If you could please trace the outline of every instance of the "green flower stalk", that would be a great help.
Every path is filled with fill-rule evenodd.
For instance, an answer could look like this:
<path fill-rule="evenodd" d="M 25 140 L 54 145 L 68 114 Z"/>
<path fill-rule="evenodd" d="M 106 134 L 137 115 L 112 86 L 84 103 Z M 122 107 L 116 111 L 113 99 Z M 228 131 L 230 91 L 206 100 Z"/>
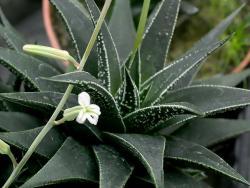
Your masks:
<path fill-rule="evenodd" d="M 11 159 L 13 166 L 14 169 L 17 165 L 16 159 L 15 158 L 12 152 L 11 151 L 10 146 L 2 140 L 0 138 L 0 154 L 5 155 L 6 155 Z"/>

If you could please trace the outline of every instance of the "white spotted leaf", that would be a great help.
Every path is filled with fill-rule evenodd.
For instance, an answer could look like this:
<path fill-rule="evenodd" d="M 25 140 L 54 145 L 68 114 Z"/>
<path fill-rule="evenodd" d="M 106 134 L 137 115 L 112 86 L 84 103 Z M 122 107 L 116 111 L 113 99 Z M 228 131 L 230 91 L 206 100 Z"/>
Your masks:
<path fill-rule="evenodd" d="M 235 180 L 245 184 L 248 185 L 250 184 L 238 173 L 231 167 L 221 158 L 213 152 L 200 145 L 184 140 L 178 138 L 170 137 L 166 137 L 166 143 L 165 156 L 166 160 L 185 162 L 188 164 L 197 165 L 204 168 L 204 169 L 211 170 L 215 172 Z"/>
<path fill-rule="evenodd" d="M 117 188 L 123 188 L 131 175 L 133 170 L 133 168 L 123 157 L 120 153 L 119 153 L 113 148 L 107 145 L 96 145 L 98 146 L 93 146 L 93 149 L 98 162 L 99 168 L 99 187 L 102 188 L 116 187 Z"/>
<path fill-rule="evenodd" d="M 165 140 L 164 137 L 158 136 L 153 136 L 138 134 L 121 134 L 105 133 L 105 137 L 113 143 L 119 146 L 133 156 L 144 165 L 153 182 L 154 183 L 156 188 L 163 188 L 164 186 L 164 182 L 163 161 L 165 144 Z"/>
<path fill-rule="evenodd" d="M 157 73 L 149 79 L 143 84 L 143 87 L 148 86 L 146 85 L 152 84 L 152 86 L 143 102 L 143 106 L 147 106 L 153 103 L 158 100 L 159 97 L 173 88 L 175 84 L 179 84 L 179 82 L 183 82 L 182 81 L 186 74 L 187 74 L 200 64 L 213 52 L 218 48 L 222 46 L 227 40 L 227 39 L 221 41 L 212 43 L 212 44 L 198 50 L 193 51 L 189 54 L 175 62 L 169 65 L 162 70 Z"/>
<path fill-rule="evenodd" d="M 98 62 L 98 77 L 100 81 L 105 87 L 108 91 L 110 91 L 113 95 L 116 93 L 120 86 L 121 82 L 120 61 L 118 53 L 114 42 L 106 22 L 105 21 L 98 36 L 97 44 Z M 96 24 L 100 14 L 100 11 L 94 1 L 95 0 L 86 0 L 86 3 L 93 23 Z"/>
<path fill-rule="evenodd" d="M 150 21 L 148 28 L 146 29 L 144 38 L 142 42 L 141 50 L 142 68 L 142 80 L 143 82 L 151 76 L 163 68 L 166 61 L 167 56 L 170 45 L 177 20 L 180 4 L 180 0 L 162 0 L 159 6 L 156 7 L 156 10 L 154 15 Z"/>
<path fill-rule="evenodd" d="M 73 182 L 92 183 L 98 183 L 98 175 L 96 162 L 94 158 L 94 155 L 88 146 L 81 145 L 72 138 L 67 138 L 61 147 L 56 153 L 38 172 L 19 188 L 42 187 L 52 185 L 57 185 L 61 183 Z"/>
<path fill-rule="evenodd" d="M 197 115 L 197 116 L 202 115 L 202 112 L 195 106 L 191 104 L 187 103 L 174 103 L 172 104 L 168 104 L 143 108 L 133 112 L 125 116 L 124 119 L 125 124 L 128 130 L 134 132 L 143 132 L 156 131 L 154 130 L 165 128 L 161 126 L 164 124 L 163 123 L 172 118 L 178 115 L 184 114 L 188 114 Z"/>
<path fill-rule="evenodd" d="M 140 102 L 138 90 L 129 73 L 127 69 L 125 69 L 124 81 L 120 89 L 119 89 L 115 98 L 117 102 L 121 115 L 123 116 L 134 111 L 139 108 L 139 104 Z"/>
<path fill-rule="evenodd" d="M 187 102 L 192 104 L 198 107 L 201 111 L 207 115 L 211 115 L 216 113 L 223 112 L 246 106 L 250 104 L 250 91 L 248 90 L 229 87 L 224 86 L 208 85 L 198 85 L 196 86 L 192 86 L 174 91 L 167 93 L 163 95 L 158 104 L 162 104 L 178 102 Z"/>

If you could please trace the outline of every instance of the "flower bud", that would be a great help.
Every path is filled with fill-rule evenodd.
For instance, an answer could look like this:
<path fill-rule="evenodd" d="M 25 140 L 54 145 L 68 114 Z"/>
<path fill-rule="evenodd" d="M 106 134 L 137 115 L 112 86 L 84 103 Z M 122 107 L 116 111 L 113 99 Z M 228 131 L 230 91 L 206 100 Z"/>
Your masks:
<path fill-rule="evenodd" d="M 66 61 L 68 61 L 72 63 L 73 63 L 77 68 L 78 64 L 76 61 L 67 51 L 58 49 L 45 46 L 38 45 L 34 45 L 28 44 L 26 45 L 24 45 L 23 48 L 24 51 L 32 54 L 41 56 L 56 59 Z"/>
<path fill-rule="evenodd" d="M 6 143 L 0 139 L 0 154 L 7 155 L 9 155 L 10 151 L 10 146 Z"/>

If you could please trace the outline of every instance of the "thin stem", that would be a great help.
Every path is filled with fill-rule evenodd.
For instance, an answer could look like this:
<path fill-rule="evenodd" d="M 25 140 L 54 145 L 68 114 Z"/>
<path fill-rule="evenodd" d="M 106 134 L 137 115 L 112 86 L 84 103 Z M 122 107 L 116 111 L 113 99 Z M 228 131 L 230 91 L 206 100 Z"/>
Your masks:
<path fill-rule="evenodd" d="M 150 0 L 144 0 L 143 6 L 142 8 L 142 12 L 141 12 L 139 24 L 137 29 L 137 33 L 133 49 L 132 54 L 130 61 L 129 66 L 131 66 L 133 62 L 136 55 L 137 50 L 138 50 L 141 45 L 141 44 L 143 37 L 146 23 L 147 19 L 150 6 Z"/>
<path fill-rule="evenodd" d="M 11 161 L 13 165 L 13 169 L 15 169 L 17 165 L 17 162 L 12 152 L 11 151 L 8 155 L 11 160 Z"/>
<path fill-rule="evenodd" d="M 39 134 L 33 142 L 28 150 L 20 162 L 13 171 L 12 173 L 4 185 L 3 188 L 8 188 L 13 182 L 19 174 L 22 169 L 36 149 L 37 147 L 49 131 L 54 127 L 55 123 L 54 123 L 57 117 L 65 104 L 71 93 L 74 87 L 74 86 L 70 84 L 66 90 L 63 96 L 56 109 L 47 123 Z M 96 41 L 97 37 L 105 18 L 112 1 L 113 0 L 106 0 L 105 4 L 103 8 L 97 23 L 85 52 L 81 61 L 80 64 L 78 71 L 82 71 L 85 65 L 93 47 Z"/>

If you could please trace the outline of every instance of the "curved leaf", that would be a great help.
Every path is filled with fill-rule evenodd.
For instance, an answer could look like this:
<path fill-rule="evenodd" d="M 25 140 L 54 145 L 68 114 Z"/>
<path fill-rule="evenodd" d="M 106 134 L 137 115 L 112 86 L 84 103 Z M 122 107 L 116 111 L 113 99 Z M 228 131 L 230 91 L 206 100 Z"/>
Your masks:
<path fill-rule="evenodd" d="M 226 18 L 221 22 L 213 29 L 206 35 L 200 40 L 194 44 L 194 46 L 189 50 L 181 57 L 176 61 L 180 61 L 183 57 L 187 56 L 191 53 L 198 50 L 210 45 L 218 40 L 221 34 L 226 30 L 233 20 L 241 10 L 242 9 L 244 5 L 241 6 L 241 7 L 236 10 L 232 13 Z M 177 89 L 185 87 L 191 84 L 192 81 L 196 76 L 202 64 L 200 64 L 193 69 L 181 79 L 183 80 L 176 85 L 175 85 L 173 89 Z"/>
<path fill-rule="evenodd" d="M 198 117 L 194 115 L 179 115 L 177 116 L 176 116 L 170 119 L 161 125 L 162 128 L 163 126 L 163 129 L 159 130 L 159 133 L 162 135 L 168 135 L 172 134 L 172 133 L 180 128 L 184 125 L 189 121 Z"/>
<path fill-rule="evenodd" d="M 219 143 L 231 138 L 235 137 L 239 135 L 250 131 L 250 121 L 244 120 L 237 120 L 217 119 L 199 119 L 195 120 L 192 120 L 189 124 L 184 126 L 172 134 L 175 136 L 196 143 L 197 143 L 206 147 Z"/>
<path fill-rule="evenodd" d="M 193 165 L 197 165 L 202 167 L 219 173 L 230 178 L 245 184 L 248 185 L 250 184 L 239 174 L 231 167 L 221 158 L 211 151 L 202 146 L 193 143 L 188 141 L 171 137 L 167 137 L 166 139 L 166 143 L 165 156 L 167 160 L 170 160 L 181 161 L 189 163 Z"/>
<path fill-rule="evenodd" d="M 164 186 L 167 188 L 210 188 L 210 186 L 209 186 L 203 182 L 195 179 L 188 175 L 178 170 L 173 170 L 169 171 L 169 170 L 165 173 L 164 180 Z"/>
<path fill-rule="evenodd" d="M 130 165 L 128 163 L 120 154 L 111 147 L 103 145 L 98 145 L 100 146 L 93 146 L 94 151 L 99 165 L 99 172 L 100 176 L 99 185 L 100 188 L 112 188 L 110 187 L 122 188 L 124 187 L 131 174 L 134 168 Z"/>
<path fill-rule="evenodd" d="M 132 78 L 138 89 L 141 87 L 141 56 L 140 49 L 138 49 L 136 53 L 136 55 L 134 61 L 133 61 L 131 66 L 129 68 L 129 66 L 127 67 Z M 127 62 L 124 62 L 128 64 L 131 57 L 129 57 Z"/>
<path fill-rule="evenodd" d="M 40 187 L 45 187 L 50 185 L 54 185 L 67 182 L 89 182 L 98 183 L 98 175 L 96 163 L 93 154 L 89 148 L 85 146 L 79 144 L 71 138 L 67 138 L 67 139 L 61 147 L 57 152 L 40 171 L 28 180 L 25 184 L 21 186 L 21 188 Z"/>
<path fill-rule="evenodd" d="M 41 61 L 25 54 L 20 53 L 12 50 L 1 48 L 0 49 L 0 64 L 1 64 L 7 68 L 15 74 L 19 76 L 26 81 L 27 86 L 31 87 L 30 88 L 38 90 L 42 88 L 44 86 L 39 85 L 36 80 L 39 76 L 45 76 L 43 77 L 52 76 L 53 76 L 60 73 L 59 72 L 49 65 L 45 64 Z"/>
<path fill-rule="evenodd" d="M 24 131 L 16 132 L 12 132 L 0 133 L 0 138 L 9 144 L 14 146 L 22 150 L 27 151 L 30 146 L 38 134 L 39 134 L 43 127 L 39 127 L 34 129 Z M 48 133 L 36 150 L 35 153 L 43 157 L 48 158 L 52 157 L 65 140 L 65 136 L 57 131 L 55 128 Z"/>
<path fill-rule="evenodd" d="M 139 93 L 138 95 L 138 90 L 129 73 L 126 68 L 125 70 L 124 81 L 120 89 L 119 89 L 115 98 L 118 105 L 119 105 L 119 109 L 122 116 L 123 116 L 134 111 L 139 108 L 140 104 Z"/>
<path fill-rule="evenodd" d="M 125 60 L 129 55 L 133 47 L 136 33 L 133 20 L 133 17 L 129 1 L 121 0 L 116 0 L 114 4 L 112 15 L 110 19 L 109 25 L 110 31 L 112 35 L 117 48 L 118 53 L 122 63 L 123 62 L 126 61 Z"/>
<path fill-rule="evenodd" d="M 155 102 L 159 97 L 160 96 L 172 89 L 176 84 L 178 84 L 184 80 L 185 78 L 184 76 L 187 74 L 200 64 L 213 52 L 224 44 L 228 39 L 229 38 L 226 39 L 218 42 L 212 43 L 212 44 L 198 50 L 190 52 L 190 54 L 189 54 L 175 62 L 169 65 L 161 71 L 160 71 L 154 75 L 148 80 L 145 82 L 143 87 L 147 86 L 148 84 L 152 84 L 152 86 L 149 91 L 145 99 L 144 98 L 143 106 L 147 106 Z"/>
<path fill-rule="evenodd" d="M 92 33 L 94 29 L 94 27 L 92 23 L 88 12 L 84 6 L 77 0 L 49 0 L 56 9 L 64 22 L 71 40 L 73 43 L 73 50 L 72 54 L 79 62 L 90 39 Z M 96 49 L 94 48 L 91 53 L 89 58 L 88 59 L 89 63 L 86 63 L 85 68 L 84 68 L 86 71 L 91 73 L 96 76 L 97 72 L 97 60 Z"/>
<path fill-rule="evenodd" d="M 108 139 L 112 140 L 112 143 L 114 143 L 120 146 L 125 150 L 129 152 L 134 156 L 144 165 L 147 170 L 148 173 L 152 179 L 154 183 L 157 188 L 163 188 L 164 181 L 163 172 L 163 159 L 165 144 L 165 140 L 163 137 L 157 136 L 153 136 L 134 134 L 121 134 L 105 133 L 105 135 Z"/>
<path fill-rule="evenodd" d="M 99 34 L 98 41 L 98 51 L 98 77 L 103 85 L 105 86 L 108 91 L 110 91 L 113 95 L 116 93 L 120 86 L 121 82 L 120 61 L 117 50 L 110 32 L 108 27 L 106 23 L 104 23 Z M 86 0 L 86 3 L 92 19 L 92 22 L 95 24 L 99 18 L 100 12 L 96 4 L 95 4 L 94 0 Z"/>
<path fill-rule="evenodd" d="M 227 86 L 231 87 L 239 85 L 242 82 L 247 79 L 250 75 L 250 68 L 239 73 L 235 73 L 226 75 L 221 75 L 215 76 L 211 78 L 203 80 L 198 80 L 193 82 L 192 85 L 218 85 Z"/>
<path fill-rule="evenodd" d="M 86 46 L 90 38 L 94 28 L 92 23 L 87 12 L 81 3 L 80 4 L 78 0 L 49 0 L 56 9 L 62 18 L 67 28 L 69 34 L 73 42 L 74 46 L 74 55 L 76 59 L 80 60 Z"/>
<path fill-rule="evenodd" d="M 35 109 L 44 113 L 49 113 L 56 108 L 59 102 L 63 96 L 63 93 L 49 92 L 20 92 L 16 93 L 1 93 L 0 96 L 3 100 L 9 101 L 30 108 Z M 71 94 L 64 108 L 67 108 L 78 105 L 77 99 L 76 95 Z"/>
<path fill-rule="evenodd" d="M 190 104 L 186 103 L 177 103 L 173 104 L 170 104 L 155 106 L 148 107 L 140 109 L 131 113 L 124 117 L 124 121 L 126 126 L 129 131 L 136 132 L 143 132 L 154 131 L 162 128 L 163 123 L 175 116 L 178 115 L 185 114 L 189 114 L 202 115 L 201 111 L 196 107 Z"/>
<path fill-rule="evenodd" d="M 162 69 L 166 60 L 169 48 L 172 38 L 176 23 L 180 5 L 180 0 L 162 0 L 162 1 L 155 12 L 155 14 L 151 20 L 151 22 L 145 33 L 144 39 L 143 39 L 141 48 L 142 70 L 142 80 L 143 82 L 158 71 Z"/>
<path fill-rule="evenodd" d="M 114 99 L 108 91 L 100 85 L 94 82 L 90 81 L 91 82 L 85 81 L 84 82 L 84 78 L 79 74 L 77 73 L 68 73 L 70 74 L 66 74 L 53 77 L 48 79 L 49 80 L 53 82 L 58 84 L 59 83 L 66 85 L 71 84 L 75 85 L 78 93 L 84 91 L 89 93 L 94 104 L 98 104 L 100 107 L 102 115 L 100 116 L 100 120 L 98 124 L 98 126 L 99 124 L 101 129 L 108 131 L 117 132 L 124 132 L 125 130 L 125 126 L 123 122 L 122 118 L 120 114 L 116 103 Z M 75 74 L 76 74 L 75 79 L 74 81 L 70 78 Z"/>
<path fill-rule="evenodd" d="M 22 131 L 34 128 L 42 125 L 42 124 L 41 120 L 40 120 L 35 117 L 24 113 L 16 112 L 0 112 L 0 130 L 3 131 L 11 132 Z"/>
<path fill-rule="evenodd" d="M 199 86 L 193 86 L 182 89 L 167 93 L 160 98 L 159 104 L 163 104 L 177 102 L 187 102 L 192 104 L 196 106 L 203 112 L 207 115 L 209 115 L 234 109 L 241 107 L 244 107 L 250 104 L 250 91 L 248 90 L 229 87 L 218 86 L 208 85 L 201 85 Z"/>
<path fill-rule="evenodd" d="M 164 187 L 167 188 L 212 188 L 203 182 L 204 181 L 197 180 L 189 175 L 181 171 L 181 169 L 174 169 L 170 167 L 168 167 L 168 168 L 164 175 Z M 150 177 L 139 177 L 135 176 L 139 179 L 149 183 L 153 183 L 152 182 L 149 178 Z"/>

